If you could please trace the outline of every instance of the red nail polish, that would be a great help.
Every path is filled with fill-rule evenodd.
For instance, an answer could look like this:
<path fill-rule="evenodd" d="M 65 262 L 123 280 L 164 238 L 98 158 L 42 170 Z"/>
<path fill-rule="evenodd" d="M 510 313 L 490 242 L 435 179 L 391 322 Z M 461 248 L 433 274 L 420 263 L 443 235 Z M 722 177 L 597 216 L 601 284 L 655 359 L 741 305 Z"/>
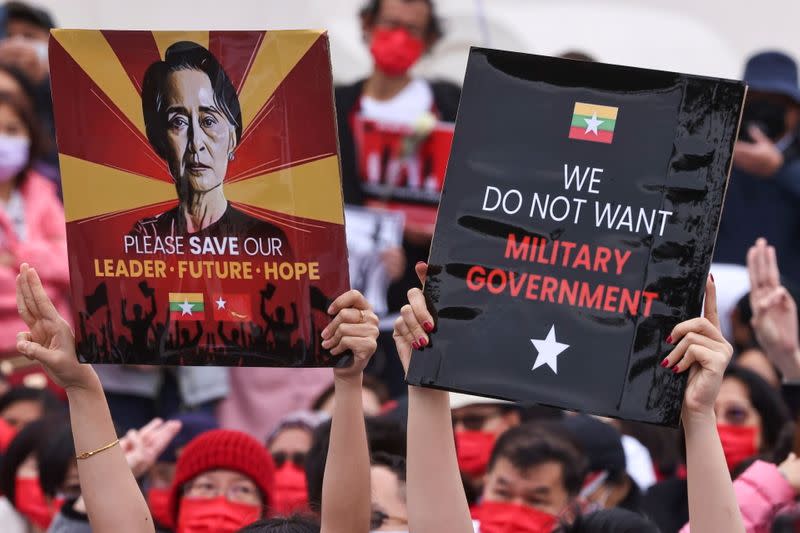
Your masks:
<path fill-rule="evenodd" d="M 672 337 L 670 334 L 666 339 L 666 343 L 671 344 L 672 344 Z"/>
<path fill-rule="evenodd" d="M 420 338 L 418 342 L 418 344 L 422 347 L 423 347 L 427 346 L 428 342 L 427 339 L 423 338 Z"/>
<path fill-rule="evenodd" d="M 412 346 L 413 348 L 418 350 L 420 348 L 418 342 L 417 343 L 416 341 L 412 343 Z"/>
<path fill-rule="evenodd" d="M 425 331 L 425 332 L 429 333 L 433 331 L 434 328 L 432 323 L 428 321 L 425 321 L 422 326 Z"/>
<path fill-rule="evenodd" d="M 677 365 L 672 368 L 673 373 L 677 374 L 679 371 L 679 367 Z"/>
<path fill-rule="evenodd" d="M 660 365 L 665 368 L 668 366 L 669 362 L 668 358 L 664 358 L 660 364 Z"/>

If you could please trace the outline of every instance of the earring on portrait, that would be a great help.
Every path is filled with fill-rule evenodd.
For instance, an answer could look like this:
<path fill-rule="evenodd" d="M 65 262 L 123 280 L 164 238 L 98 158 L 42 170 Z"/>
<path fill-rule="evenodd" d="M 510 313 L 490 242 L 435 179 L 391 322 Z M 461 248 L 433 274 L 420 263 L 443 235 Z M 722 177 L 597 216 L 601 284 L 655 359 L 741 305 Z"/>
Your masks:
<path fill-rule="evenodd" d="M 233 152 L 230 152 L 228 155 L 228 159 L 229 161 L 233 161 L 235 158 L 235 156 Z"/>

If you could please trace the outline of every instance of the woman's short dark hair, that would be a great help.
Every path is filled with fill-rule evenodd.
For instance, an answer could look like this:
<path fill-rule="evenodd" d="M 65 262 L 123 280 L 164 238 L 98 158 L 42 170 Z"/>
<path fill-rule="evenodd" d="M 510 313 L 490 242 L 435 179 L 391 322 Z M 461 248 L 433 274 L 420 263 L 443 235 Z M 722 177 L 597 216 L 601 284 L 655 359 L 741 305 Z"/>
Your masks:
<path fill-rule="evenodd" d="M 659 533 L 659 528 L 653 523 L 642 515 L 621 508 L 614 508 L 595 512 L 585 515 L 579 515 L 572 524 L 563 524 L 556 533 Z"/>
<path fill-rule="evenodd" d="M 318 522 L 310 517 L 296 515 L 288 518 L 273 518 L 260 520 L 241 529 L 237 533 L 320 533 L 320 526 Z"/>
<path fill-rule="evenodd" d="M 504 432 L 494 446 L 488 466 L 490 472 L 499 459 L 506 459 L 518 470 L 524 471 L 547 462 L 555 462 L 562 465 L 563 481 L 566 491 L 571 495 L 577 494 L 582 486 L 588 467 L 587 460 L 566 430 L 557 428 L 553 424 L 537 423 L 526 423 Z"/>
<path fill-rule="evenodd" d="M 64 484 L 70 467 L 76 463 L 74 442 L 70 426 L 67 422 L 63 421 L 55 427 L 51 426 L 48 438 L 37 448 L 36 453 L 39 469 L 39 483 L 44 493 L 50 497 L 55 497 Z"/>
<path fill-rule="evenodd" d="M 425 32 L 425 36 L 429 43 L 434 43 L 444 36 L 443 24 L 436 11 L 433 0 L 403 0 L 407 3 L 422 1 L 430 7 L 430 17 Z M 360 15 L 365 24 L 369 26 L 374 24 L 380 12 L 382 4 L 382 0 L 368 0 L 360 11 Z"/>
<path fill-rule="evenodd" d="M 242 131 L 242 119 L 239 99 L 233 84 L 219 62 L 207 49 L 196 43 L 188 41 L 180 41 L 170 46 L 165 53 L 165 59 L 151 64 L 145 74 L 142 87 L 142 110 L 148 139 L 160 157 L 166 159 L 167 148 L 166 144 L 167 120 L 165 105 L 166 95 L 166 85 L 169 74 L 183 70 L 195 70 L 205 73 L 209 78 L 212 88 L 216 105 L 235 129 L 236 141 L 240 142 Z"/>
<path fill-rule="evenodd" d="M 46 442 L 49 437 L 54 421 L 53 419 L 40 419 L 25 426 L 14 438 L 9 445 L 0 463 L 0 492 L 6 496 L 11 503 L 15 506 L 15 491 L 16 475 L 20 466 L 31 454 L 35 454 L 38 448 Z M 55 421 L 60 423 L 62 419 Z"/>
<path fill-rule="evenodd" d="M 791 440 L 787 442 L 785 428 L 791 420 L 788 408 L 777 391 L 766 382 L 761 376 L 750 370 L 734 364 L 728 367 L 724 375 L 724 379 L 729 378 L 735 379 L 742 383 L 748 391 L 749 399 L 754 408 L 759 414 L 761 418 L 761 451 L 766 457 L 774 453 L 779 456 L 789 452 L 782 449 L 791 444 Z M 780 456 L 774 460 L 783 460 Z"/>
<path fill-rule="evenodd" d="M 305 469 L 308 488 L 309 507 L 314 512 L 319 512 L 321 508 L 322 486 L 330 439 L 331 421 L 326 421 L 315 428 L 312 439 L 312 444 L 306 456 Z M 382 417 L 366 417 L 365 423 L 368 445 L 371 454 L 375 455 L 379 452 L 401 457 L 406 457 L 406 434 L 404 428 L 396 422 Z"/>
<path fill-rule="evenodd" d="M 44 388 L 42 389 L 21 386 L 19 387 L 13 387 L 0 397 L 0 412 L 2 412 L 15 403 L 23 401 L 28 401 L 40 403 L 42 407 L 42 411 L 44 415 L 60 413 L 65 412 L 63 404 L 58 399 L 49 389 Z M 0 102 L 2 102 L 2 96 L 0 96 Z"/>

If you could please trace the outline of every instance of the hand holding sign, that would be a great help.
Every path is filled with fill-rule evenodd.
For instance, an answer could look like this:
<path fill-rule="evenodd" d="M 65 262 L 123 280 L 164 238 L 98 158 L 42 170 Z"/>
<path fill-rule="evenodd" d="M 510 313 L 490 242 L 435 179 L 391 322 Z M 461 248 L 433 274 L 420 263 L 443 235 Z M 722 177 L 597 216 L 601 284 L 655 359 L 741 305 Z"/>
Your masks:
<path fill-rule="evenodd" d="M 412 349 L 421 349 L 430 344 L 429 334 L 434 330 L 435 320 L 428 310 L 423 292 L 418 288 L 413 288 L 408 291 L 409 303 L 401 307 L 401 315 L 395 320 L 393 336 L 404 371 L 407 373 L 410 362 Z M 427 274 L 427 264 L 421 262 L 416 265 L 415 269 L 420 281 L 424 282 Z"/>
<path fill-rule="evenodd" d="M 79 364 L 76 354 L 74 337 L 69 325 L 58 313 L 44 290 L 40 279 L 35 270 L 24 263 L 20 266 L 20 272 L 16 280 L 16 291 L 17 305 L 20 316 L 29 328 L 29 332 L 22 332 L 17 335 L 17 350 L 29 359 L 37 361 L 42 364 L 49 376 L 60 386 L 67 390 L 84 387 L 98 378 L 91 366 Z"/>
<path fill-rule="evenodd" d="M 667 339 L 668 343 L 676 343 L 675 347 L 662 362 L 662 367 L 671 368 L 676 374 L 689 370 L 689 376 L 685 393 L 682 416 L 685 423 L 687 418 L 696 415 L 706 416 L 713 413 L 714 404 L 721 385 L 724 372 L 732 356 L 733 348 L 721 334 L 717 309 L 715 284 L 709 275 L 706 285 L 706 297 L 703 317 L 691 319 L 678 324 Z"/>
<path fill-rule="evenodd" d="M 378 327 L 379 319 L 372 310 L 371 306 L 360 292 L 351 290 L 338 297 L 331 305 L 328 310 L 328 314 L 335 315 L 332 321 L 322 332 L 322 347 L 329 350 L 332 355 L 339 355 L 348 350 L 352 351 L 354 358 L 354 362 L 349 368 L 338 368 L 334 370 L 336 379 L 343 379 L 360 378 L 364 369 L 377 348 Z"/>

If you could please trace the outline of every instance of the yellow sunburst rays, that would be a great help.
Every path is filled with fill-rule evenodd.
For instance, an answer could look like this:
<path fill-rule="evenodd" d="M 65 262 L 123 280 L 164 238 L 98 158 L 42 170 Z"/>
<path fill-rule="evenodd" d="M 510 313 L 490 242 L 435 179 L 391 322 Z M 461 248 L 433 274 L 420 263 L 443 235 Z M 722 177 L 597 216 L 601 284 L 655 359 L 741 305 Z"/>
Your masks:
<path fill-rule="evenodd" d="M 243 121 L 243 130 L 247 130 L 254 119 L 272 96 L 275 90 L 323 33 L 322 31 L 297 30 L 295 31 L 267 32 L 264 36 L 252 61 L 247 77 L 242 86 L 239 96 Z"/>
<path fill-rule="evenodd" d="M 66 220 L 68 222 L 90 218 L 100 215 L 127 211 L 149 205 L 175 200 L 175 188 L 174 184 L 73 157 L 60 154 L 60 163 L 62 174 L 65 178 L 63 188 Z"/>
<path fill-rule="evenodd" d="M 271 211 L 329 223 L 344 224 L 342 197 L 339 175 L 339 164 L 338 157 L 334 155 L 308 163 L 288 167 L 234 183 L 226 186 L 226 197 L 232 201 L 253 206 Z"/>
<path fill-rule="evenodd" d="M 343 225 L 342 200 L 339 178 L 339 162 L 336 154 L 311 162 L 292 166 L 233 183 L 226 187 L 226 194 L 232 201 L 279 213 Z M 70 156 L 60 154 L 62 173 L 64 177 L 64 196 L 67 221 L 76 221 L 166 203 L 175 199 L 174 184 L 153 178 Z M 148 153 L 140 97 L 119 59 L 101 32 L 94 30 L 54 30 L 53 36 L 139 132 L 137 136 Z M 300 30 L 266 34 L 251 61 L 251 67 L 241 89 L 240 100 L 243 111 L 243 127 L 247 128 L 267 104 L 282 81 L 319 38 L 322 32 Z M 152 32 L 162 57 L 169 45 L 181 40 L 190 40 L 208 47 L 208 32 Z"/>

